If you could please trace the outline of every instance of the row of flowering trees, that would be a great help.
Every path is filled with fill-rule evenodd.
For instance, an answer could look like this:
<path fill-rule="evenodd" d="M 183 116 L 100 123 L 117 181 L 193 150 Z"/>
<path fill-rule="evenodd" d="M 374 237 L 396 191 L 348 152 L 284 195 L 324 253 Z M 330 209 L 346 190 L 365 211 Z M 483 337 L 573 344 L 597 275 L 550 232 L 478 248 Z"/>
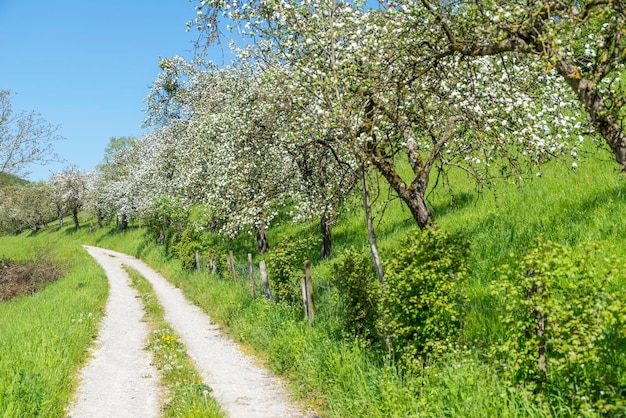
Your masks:
<path fill-rule="evenodd" d="M 475 2 L 389 1 L 375 7 L 360 1 L 314 0 L 278 0 L 263 2 L 200 1 L 195 25 L 212 40 L 222 19 L 228 19 L 242 40 L 233 48 L 238 58 L 232 66 L 222 68 L 201 59 L 189 62 L 177 57 L 160 61 L 161 70 L 146 101 L 148 135 L 110 149 L 97 174 L 81 174 L 85 191 L 80 194 L 67 185 L 66 201 L 80 195 L 81 203 L 65 203 L 75 208 L 89 209 L 99 221 L 116 216 L 124 226 L 129 218 L 144 217 L 163 234 L 175 221 L 195 211 L 193 229 L 211 228 L 229 238 L 245 231 L 256 235 L 260 253 L 268 249 L 267 229 L 281 210 L 289 211 L 294 220 L 318 219 L 322 238 L 321 257 L 330 255 L 332 228 L 350 193 L 358 191 L 368 209 L 368 176 L 386 180 L 391 190 L 405 203 L 419 228 L 435 224 L 426 198 L 433 175 L 460 169 L 477 182 L 486 183 L 496 177 L 526 175 L 551 158 L 577 158 L 583 141 L 597 132 L 609 146 L 619 164 L 624 166 L 623 101 L 623 10 L 617 2 L 546 1 L 530 7 L 526 2 Z"/>
<path fill-rule="evenodd" d="M 17 182 L 5 185 L 0 190 L 0 230 L 9 233 L 21 232 L 28 229 L 38 230 L 47 228 L 50 222 L 58 220 L 62 227 L 64 223 L 64 218 L 67 214 L 72 217 L 75 228 L 79 228 L 79 212 L 87 206 L 89 197 L 96 178 L 95 173 L 84 173 L 75 168 L 69 168 L 64 171 L 54 174 L 51 180 L 33 183 L 23 182 Z"/>
<path fill-rule="evenodd" d="M 434 174 L 456 169 L 466 172 L 469 178 L 485 183 L 496 177 L 529 175 L 541 164 L 554 157 L 576 158 L 581 144 L 590 132 L 599 132 L 616 152 L 598 124 L 599 117 L 553 61 L 529 48 L 486 48 L 487 42 L 505 44 L 513 35 L 498 30 L 498 19 L 524 26 L 538 10 L 520 5 L 504 10 L 488 2 L 469 5 L 451 2 L 387 2 L 375 7 L 363 2 L 316 0 L 298 1 L 284 0 L 265 2 L 200 2 L 195 24 L 212 39 L 222 18 L 229 20 L 242 38 L 235 50 L 239 60 L 231 67 L 221 68 L 202 61 L 187 62 L 178 57 L 161 61 L 162 72 L 149 95 L 147 124 L 154 130 L 133 147 L 139 154 L 125 190 L 131 191 L 135 210 L 144 211 L 167 197 L 182 211 L 201 206 L 205 217 L 198 226 L 210 226 L 228 237 L 246 231 L 256 234 L 260 253 L 267 249 L 266 230 L 280 210 L 288 209 L 295 220 L 318 218 L 323 240 L 322 256 L 330 254 L 332 226 L 350 193 L 359 191 L 367 208 L 369 203 L 366 177 L 384 178 L 395 194 L 404 202 L 420 228 L 435 224 L 426 197 Z M 575 62 L 582 67 L 584 54 L 599 54 L 602 47 L 620 55 L 622 44 L 588 43 L 589 26 L 602 28 L 602 34 L 619 38 L 621 15 L 608 5 L 606 14 L 592 13 L 593 5 L 588 6 L 580 24 L 567 20 L 578 29 L 563 43 L 563 54 L 585 48 Z M 619 92 L 609 81 L 620 76 L 624 62 L 616 58 L 605 62 L 603 88 L 596 87 L 596 93 Z M 477 33 L 470 25 L 480 13 L 501 16 L 490 21 L 492 32 Z M 552 37 L 562 36 L 545 17 L 542 23 L 533 18 L 533 24 Z M 554 13 L 584 13 L 555 6 Z M 166 227 L 170 221 L 166 215 L 161 222 Z"/>

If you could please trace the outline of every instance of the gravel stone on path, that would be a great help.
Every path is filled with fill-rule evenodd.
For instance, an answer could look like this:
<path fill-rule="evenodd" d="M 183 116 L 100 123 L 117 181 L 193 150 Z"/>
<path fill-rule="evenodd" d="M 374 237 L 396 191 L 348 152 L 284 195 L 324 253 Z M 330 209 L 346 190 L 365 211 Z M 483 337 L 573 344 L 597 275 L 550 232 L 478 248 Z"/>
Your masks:
<path fill-rule="evenodd" d="M 135 290 L 129 286 L 130 280 L 120 263 L 95 248 L 87 248 L 88 252 L 104 269 L 108 278 L 110 288 L 105 310 L 105 314 L 92 356 L 81 372 L 81 379 L 76 401 L 70 405 L 69 418 L 118 418 L 155 417 L 159 416 L 161 391 L 156 368 L 151 365 L 151 354 L 144 349 L 150 332 L 147 323 L 140 321 L 144 315 L 144 308 Z"/>
<path fill-rule="evenodd" d="M 212 388 L 212 395 L 220 404 L 230 417 L 266 417 L 270 418 L 285 417 L 313 417 L 317 415 L 305 413 L 291 401 L 281 381 L 262 368 L 256 365 L 251 357 L 244 354 L 229 337 L 221 333 L 219 329 L 201 309 L 187 300 L 181 291 L 142 261 L 128 255 L 97 247 L 85 246 L 88 252 L 103 266 L 111 283 L 111 291 L 107 305 L 116 305 L 121 302 L 112 300 L 125 292 L 118 289 L 114 291 L 113 286 L 120 287 L 119 283 L 124 283 L 128 289 L 128 279 L 120 266 L 126 265 L 136 270 L 151 283 L 159 302 L 163 306 L 165 319 L 179 336 L 187 351 L 201 375 L 204 383 Z M 150 404 L 161 396 L 159 389 L 154 387 L 154 379 L 145 376 L 155 376 L 151 370 L 140 372 L 145 387 L 137 390 L 144 393 L 126 394 L 127 386 L 112 391 L 110 386 L 104 386 L 105 392 L 115 392 L 108 402 L 119 407 L 122 399 L 131 398 L 129 402 L 141 397 L 140 403 Z M 139 345 L 136 350 L 129 350 L 129 355 L 137 355 L 137 363 L 145 362 L 146 352 L 142 351 L 147 330 L 138 331 L 125 330 L 125 335 L 136 333 L 141 336 L 134 339 Z M 117 358 L 100 350 L 94 351 L 94 361 L 105 365 L 110 362 L 110 370 L 126 367 Z M 124 320 L 128 327 L 146 328 L 137 318 L 128 316 Z M 152 404 L 143 413 L 135 410 L 134 416 L 148 417 L 153 415 Z M 83 399 L 88 399 L 87 390 L 81 386 L 77 412 Z M 83 373 L 83 382 L 99 377 L 84 378 L 89 365 Z M 108 308 L 103 326 L 104 333 L 109 313 Z M 132 289 L 124 291 L 135 297 Z M 87 415 L 70 415 L 74 418 L 79 418 Z M 116 414 L 107 416 L 121 417 L 125 415 Z M 101 390 L 103 386 L 93 385 Z M 88 415 L 93 417 L 106 415 Z"/>

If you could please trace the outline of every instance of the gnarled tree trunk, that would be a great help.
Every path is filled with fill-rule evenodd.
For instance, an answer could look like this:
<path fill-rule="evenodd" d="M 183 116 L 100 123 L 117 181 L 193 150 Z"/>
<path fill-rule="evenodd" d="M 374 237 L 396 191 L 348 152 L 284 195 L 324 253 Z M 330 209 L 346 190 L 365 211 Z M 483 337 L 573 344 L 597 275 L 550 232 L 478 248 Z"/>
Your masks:
<path fill-rule="evenodd" d="M 59 221 L 59 224 L 61 228 L 64 226 L 63 211 L 61 206 L 57 204 L 57 213 Z"/>
<path fill-rule="evenodd" d="M 78 209 L 77 208 L 73 208 L 72 211 L 72 215 L 75 227 L 76 230 L 80 229 L 79 228 Z"/>
<path fill-rule="evenodd" d="M 576 63 L 568 59 L 562 59 L 557 62 L 556 68 L 558 72 L 572 89 L 576 95 L 578 99 L 584 106 L 598 132 L 609 146 L 615 157 L 616 161 L 620 164 L 622 171 L 626 171 L 626 135 L 623 128 L 609 111 L 603 98 L 598 91 L 598 86 L 594 81 L 581 76 L 580 71 Z"/>
<path fill-rule="evenodd" d="M 321 215 L 320 223 L 320 227 L 322 238 L 322 242 L 320 252 L 320 257 L 322 260 L 327 258 L 331 255 L 332 249 L 332 220 L 328 218 L 325 213 Z"/>
<path fill-rule="evenodd" d="M 408 207 L 413 217 L 421 230 L 427 226 L 434 227 L 435 225 L 430 210 L 426 204 L 425 195 L 428 184 L 428 176 L 424 173 L 416 176 L 409 186 L 400 177 L 394 168 L 388 163 L 379 159 L 374 159 L 374 164 L 388 182 L 392 188 Z"/>
<path fill-rule="evenodd" d="M 617 25 L 617 31 L 604 40 L 605 50 L 600 52 L 609 55 L 611 44 L 615 49 L 611 54 L 623 58 L 597 61 L 598 66 L 591 77 L 585 77 L 581 68 L 574 59 L 561 52 L 554 46 L 557 42 L 546 35 L 546 22 L 553 21 L 555 12 L 563 12 L 571 6 L 567 3 L 559 1 L 535 2 L 537 9 L 528 11 L 529 20 L 520 25 L 514 30 L 509 30 L 508 35 L 502 39 L 490 38 L 468 41 L 454 31 L 454 28 L 448 25 L 446 17 L 442 15 L 430 0 L 421 0 L 422 4 L 431 12 L 441 26 L 450 45 L 450 50 L 469 56 L 491 56 L 511 52 L 538 55 L 546 60 L 549 65 L 555 64 L 556 71 L 571 88 L 579 101 L 585 108 L 598 132 L 610 148 L 622 171 L 626 172 L 626 135 L 623 125 L 617 119 L 623 105 L 611 106 L 603 96 L 597 84 L 606 75 L 620 70 L 618 65 L 623 59 L 625 47 L 619 30 L 624 24 L 624 9 L 623 2 L 584 2 L 587 9 L 579 17 L 571 9 L 572 17 L 585 19 L 597 12 L 602 13 L 602 7 L 609 5 L 616 11 L 620 21 Z M 623 103 L 626 99 L 623 94 L 619 98 Z M 514 28 L 516 24 L 508 24 L 508 28 Z"/>
<path fill-rule="evenodd" d="M 269 243 L 265 227 L 263 223 L 261 223 L 256 229 L 256 233 L 257 245 L 259 254 L 263 254 L 269 250 Z"/>

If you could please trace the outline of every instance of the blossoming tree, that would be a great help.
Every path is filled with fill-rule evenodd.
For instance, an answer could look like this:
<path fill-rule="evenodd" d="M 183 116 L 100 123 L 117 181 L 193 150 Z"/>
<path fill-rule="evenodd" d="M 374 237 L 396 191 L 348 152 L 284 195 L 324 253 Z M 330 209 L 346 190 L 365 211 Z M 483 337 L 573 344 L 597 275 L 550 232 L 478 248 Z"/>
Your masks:
<path fill-rule="evenodd" d="M 559 82 L 557 74 L 513 54 L 502 57 L 469 57 L 463 54 L 437 53 L 444 48 L 437 24 L 437 16 L 425 7 L 392 7 L 373 10 L 358 2 L 312 0 L 304 2 L 283 0 L 268 3 L 200 1 L 198 25 L 208 30 L 214 30 L 220 13 L 240 23 L 242 33 L 250 35 L 256 42 L 244 51 L 249 58 L 267 63 L 278 62 L 271 70 L 288 80 L 284 82 L 292 96 L 302 98 L 307 111 L 301 119 L 301 137 L 310 137 L 312 129 L 326 138 L 319 144 L 342 152 L 352 166 L 375 170 L 383 176 L 408 207 L 420 228 L 432 224 L 432 216 L 425 199 L 433 169 L 446 170 L 456 166 L 480 181 L 503 175 L 519 175 L 523 162 L 538 164 L 553 156 L 565 153 L 576 154 L 576 136 L 579 110 L 575 98 Z M 408 162 L 412 173 L 410 178 L 403 174 L 401 161 Z"/>
<path fill-rule="evenodd" d="M 515 54 L 528 56 L 528 62 L 542 65 L 547 73 L 554 69 L 584 107 L 596 131 L 606 142 L 622 170 L 626 172 L 626 134 L 624 130 L 625 115 L 623 108 L 626 101 L 626 84 L 624 80 L 626 57 L 626 46 L 624 42 L 626 22 L 626 4 L 620 0 L 603 1 L 587 0 L 551 0 L 538 2 L 482 0 L 460 4 L 456 2 L 423 0 L 418 3 L 428 10 L 443 42 L 446 54 L 461 54 L 467 56 L 494 56 Z M 415 8 L 414 2 L 401 2 L 408 8 Z"/>

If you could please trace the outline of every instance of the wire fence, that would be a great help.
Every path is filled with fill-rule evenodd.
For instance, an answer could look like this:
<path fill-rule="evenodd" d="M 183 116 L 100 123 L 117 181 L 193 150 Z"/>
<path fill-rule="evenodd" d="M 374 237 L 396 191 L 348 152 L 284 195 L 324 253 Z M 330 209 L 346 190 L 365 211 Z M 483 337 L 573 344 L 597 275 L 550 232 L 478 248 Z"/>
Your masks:
<path fill-rule="evenodd" d="M 503 334 L 507 333 L 508 329 L 503 328 L 499 320 L 495 319 L 504 315 L 524 315 L 522 311 L 511 310 L 493 303 L 483 304 L 472 301 L 468 303 L 460 303 L 456 305 L 462 311 L 463 327 L 473 327 L 474 337 L 480 338 L 471 338 L 471 344 L 482 347 L 487 347 L 494 344 L 494 339 L 499 338 L 493 335 L 494 329 Z M 250 262 L 243 263 L 232 258 L 232 264 L 235 276 L 234 280 L 243 283 L 251 282 L 251 292 L 255 295 L 263 295 L 265 290 L 262 281 L 262 272 L 260 266 Z M 317 274 L 312 277 L 316 294 L 321 295 L 336 294 L 337 290 L 328 277 Z M 332 303 L 336 309 L 341 303 L 340 295 L 330 298 L 317 298 L 322 303 Z M 294 280 L 289 284 L 294 292 L 301 291 L 301 284 Z M 479 325 L 484 325 L 489 321 L 489 329 L 476 329 Z M 605 333 L 614 337 L 619 331 L 611 330 Z M 306 295 L 303 294 L 305 307 L 305 311 L 313 307 L 307 308 Z M 270 298 L 271 289 L 264 294 Z M 304 277 L 305 273 L 303 265 L 302 276 Z M 312 299 L 308 303 L 312 305 Z"/>
<path fill-rule="evenodd" d="M 261 280 L 261 270 L 258 264 L 254 263 L 243 263 L 233 258 L 232 262 L 237 281 L 249 280 L 252 271 L 252 279 L 256 290 L 260 289 L 262 285 Z M 327 277 L 317 274 L 312 277 L 316 291 L 328 294 L 336 291 L 336 287 L 331 284 L 331 280 Z M 457 305 L 460 309 L 467 311 L 502 312 L 508 311 L 502 307 L 490 305 L 482 305 L 474 303 L 462 303 Z M 290 284 L 294 290 L 300 290 L 300 283 L 293 281 Z M 304 267 L 302 271 L 302 276 L 304 276 Z M 208 270 L 208 265 L 203 268 Z"/>

